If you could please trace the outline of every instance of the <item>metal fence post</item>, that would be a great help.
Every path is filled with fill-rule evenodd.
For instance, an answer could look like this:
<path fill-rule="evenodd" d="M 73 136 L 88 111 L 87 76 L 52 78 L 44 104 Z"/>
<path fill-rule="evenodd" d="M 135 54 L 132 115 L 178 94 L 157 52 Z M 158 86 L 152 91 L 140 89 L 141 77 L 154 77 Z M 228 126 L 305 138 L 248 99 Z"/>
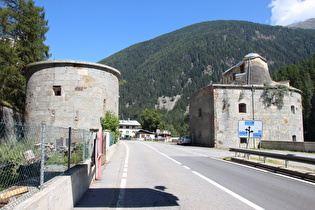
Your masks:
<path fill-rule="evenodd" d="M 82 141 L 83 143 L 82 148 L 83 152 L 82 150 L 82 157 L 83 155 L 82 160 L 85 161 L 86 153 L 85 155 L 87 146 L 86 143 L 86 130 L 83 130 L 83 137 Z"/>
<path fill-rule="evenodd" d="M 42 128 L 41 145 L 41 158 L 40 175 L 40 184 L 39 188 L 42 189 L 43 187 L 44 179 L 45 163 L 44 164 L 45 160 L 45 150 L 46 134 L 46 122 L 42 122 Z"/>
<path fill-rule="evenodd" d="M 69 127 L 69 133 L 68 148 L 68 173 L 70 169 L 70 165 L 71 153 L 71 127 Z"/>

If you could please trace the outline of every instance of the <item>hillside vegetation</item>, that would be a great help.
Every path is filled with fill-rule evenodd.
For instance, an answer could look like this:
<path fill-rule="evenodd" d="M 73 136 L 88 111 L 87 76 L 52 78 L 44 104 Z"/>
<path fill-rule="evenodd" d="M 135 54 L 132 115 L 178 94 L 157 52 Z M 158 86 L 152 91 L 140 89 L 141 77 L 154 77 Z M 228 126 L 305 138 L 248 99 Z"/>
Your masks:
<path fill-rule="evenodd" d="M 290 81 L 290 85 L 301 90 L 302 90 L 303 117 L 305 134 L 306 140 L 310 140 L 315 141 L 315 132 L 314 128 L 315 124 L 315 53 L 311 58 L 297 64 L 292 64 L 281 68 L 277 70 L 273 73 L 273 79 L 276 81 L 281 81 L 288 80 Z"/>
<path fill-rule="evenodd" d="M 159 105 L 160 98 L 178 99 L 172 110 L 167 112 L 163 109 L 167 123 L 173 124 L 183 120 L 184 115 L 187 111 L 188 99 L 195 91 L 211 83 L 219 83 L 223 72 L 243 59 L 246 54 L 253 52 L 258 53 L 268 60 L 270 72 L 280 67 L 300 62 L 311 57 L 315 51 L 315 33 L 311 31 L 291 29 L 286 27 L 265 25 L 241 21 L 211 21 L 195 24 L 138 44 L 129 47 L 99 62 L 117 68 L 122 74 L 122 79 L 127 81 L 120 89 L 120 118 L 138 119 L 143 109 L 164 108 Z"/>

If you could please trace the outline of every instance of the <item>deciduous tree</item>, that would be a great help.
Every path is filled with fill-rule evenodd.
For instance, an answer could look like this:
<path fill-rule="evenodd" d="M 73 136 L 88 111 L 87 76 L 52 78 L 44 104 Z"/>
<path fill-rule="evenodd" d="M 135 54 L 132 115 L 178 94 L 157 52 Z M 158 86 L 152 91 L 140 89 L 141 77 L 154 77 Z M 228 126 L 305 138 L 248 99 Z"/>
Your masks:
<path fill-rule="evenodd" d="M 160 124 L 161 124 L 162 120 L 162 114 L 158 113 L 157 110 L 153 109 L 147 109 L 143 111 L 142 112 L 140 116 L 141 120 L 141 125 L 143 129 L 153 132 L 156 132 L 156 129 L 158 129 Z"/>

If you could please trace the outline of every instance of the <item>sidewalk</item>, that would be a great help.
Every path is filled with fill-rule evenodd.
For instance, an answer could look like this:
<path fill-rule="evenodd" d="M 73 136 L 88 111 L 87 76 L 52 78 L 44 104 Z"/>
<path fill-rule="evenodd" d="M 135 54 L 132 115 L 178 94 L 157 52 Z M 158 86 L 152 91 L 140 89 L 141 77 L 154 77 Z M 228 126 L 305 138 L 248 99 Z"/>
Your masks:
<path fill-rule="evenodd" d="M 109 163 L 103 166 L 102 175 L 102 179 L 94 181 L 90 187 L 83 196 L 79 202 L 73 209 L 85 210 L 93 208 L 94 209 L 103 209 L 116 208 L 117 204 L 116 202 L 120 192 L 120 181 L 122 176 L 123 170 L 123 165 L 121 160 L 125 158 L 125 147 L 122 146 L 119 142 L 117 146 L 117 150 L 112 157 Z"/>

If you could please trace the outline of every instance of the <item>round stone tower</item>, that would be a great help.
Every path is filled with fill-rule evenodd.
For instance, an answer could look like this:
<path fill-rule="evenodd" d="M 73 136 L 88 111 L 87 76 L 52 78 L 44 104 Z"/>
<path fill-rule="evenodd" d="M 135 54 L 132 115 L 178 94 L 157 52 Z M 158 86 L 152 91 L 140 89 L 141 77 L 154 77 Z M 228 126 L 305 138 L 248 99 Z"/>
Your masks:
<path fill-rule="evenodd" d="M 103 117 L 106 111 L 110 111 L 118 115 L 119 85 L 120 72 L 112 67 L 100 64 L 76 61 L 62 60 L 55 60 L 51 61 L 45 61 L 32 63 L 26 66 L 26 70 L 27 82 L 25 116 L 26 122 L 33 123 L 40 123 L 44 121 L 49 125 L 64 127 L 68 127 L 86 129 L 96 129 L 100 127 L 100 117 Z"/>
<path fill-rule="evenodd" d="M 250 53 L 245 56 L 243 60 L 234 66 L 224 72 L 222 76 L 222 83 L 224 84 L 247 85 L 264 85 L 264 83 L 272 81 L 269 72 L 267 62 L 267 60 L 258 54 L 256 53 Z"/>

